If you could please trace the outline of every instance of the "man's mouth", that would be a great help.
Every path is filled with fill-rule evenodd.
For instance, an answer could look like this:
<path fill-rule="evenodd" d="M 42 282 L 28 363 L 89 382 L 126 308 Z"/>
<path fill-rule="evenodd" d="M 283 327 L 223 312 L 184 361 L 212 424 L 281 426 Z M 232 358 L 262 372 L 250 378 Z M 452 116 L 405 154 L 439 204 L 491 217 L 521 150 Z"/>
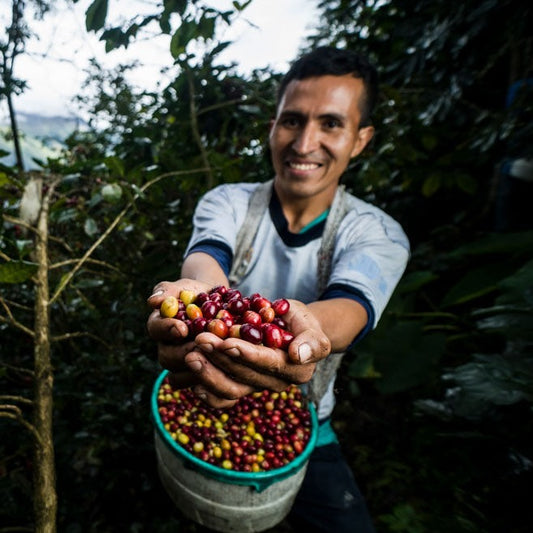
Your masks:
<path fill-rule="evenodd" d="M 300 163 L 292 161 L 288 161 L 287 164 L 291 169 L 301 171 L 307 171 L 314 170 L 320 167 L 321 165 L 317 163 Z"/>

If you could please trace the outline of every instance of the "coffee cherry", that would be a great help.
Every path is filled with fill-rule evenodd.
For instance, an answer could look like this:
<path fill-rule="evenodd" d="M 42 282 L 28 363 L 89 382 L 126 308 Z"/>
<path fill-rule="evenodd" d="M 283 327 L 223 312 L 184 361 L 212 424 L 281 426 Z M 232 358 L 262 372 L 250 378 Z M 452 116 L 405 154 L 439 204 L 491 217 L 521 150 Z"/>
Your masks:
<path fill-rule="evenodd" d="M 194 302 L 196 297 L 196 295 L 194 291 L 190 290 L 182 290 L 179 295 L 179 299 L 187 306 L 189 304 Z"/>
<path fill-rule="evenodd" d="M 175 317 L 179 310 L 179 303 L 178 299 L 173 296 L 169 296 L 163 301 L 160 307 L 160 316 L 167 318 L 171 318 Z"/>
<path fill-rule="evenodd" d="M 201 305 L 202 316 L 209 320 L 210 319 L 214 318 L 220 309 L 220 305 L 216 302 L 209 300 L 208 300 Z"/>
<path fill-rule="evenodd" d="M 200 332 L 211 331 L 221 338 L 231 337 L 240 338 L 254 344 L 264 343 L 268 347 L 286 349 L 294 337 L 288 330 L 288 326 L 285 320 L 281 317 L 287 313 L 290 307 L 289 301 L 285 299 L 277 299 L 272 302 L 258 293 L 254 293 L 249 297 L 243 296 L 239 290 L 218 285 L 207 292 L 196 293 L 192 290 L 185 289 L 180 292 L 179 298 L 171 297 L 165 299 L 160 308 L 161 317 L 171 317 L 183 321 L 189 330 L 185 340 L 193 340 Z M 216 322 L 209 327 L 210 322 L 216 319 L 222 321 L 225 327 Z M 271 324 L 280 329 L 268 328 L 263 328 L 267 324 Z"/>
<path fill-rule="evenodd" d="M 185 311 L 189 319 L 193 320 L 199 317 L 203 316 L 201 308 L 197 306 L 197 305 L 193 303 L 189 303 L 186 307 Z"/>
<path fill-rule="evenodd" d="M 271 305 L 275 312 L 277 316 L 283 316 L 289 311 L 290 307 L 288 300 L 284 299 L 277 299 L 273 301 Z"/>
<path fill-rule="evenodd" d="M 281 330 L 282 336 L 282 343 L 281 348 L 285 350 L 286 350 L 294 338 L 294 335 L 288 331 L 284 330 Z"/>
<path fill-rule="evenodd" d="M 260 327 L 250 323 L 244 323 L 241 327 L 239 332 L 242 339 L 252 343 L 253 344 L 260 344 L 262 341 L 262 335 Z"/>
<path fill-rule="evenodd" d="M 218 337 L 223 339 L 227 337 L 229 329 L 225 322 L 220 319 L 214 318 L 207 323 L 207 331 L 214 334 Z"/>
<path fill-rule="evenodd" d="M 157 402 L 158 406 L 157 413 L 165 429 L 174 441 L 185 450 L 204 462 L 226 469 L 247 472 L 259 472 L 281 467 L 291 462 L 305 450 L 312 431 L 310 412 L 305 405 L 300 389 L 294 385 L 279 393 L 266 390 L 243 397 L 231 408 L 223 411 L 209 407 L 198 398 L 191 389 L 173 390 L 167 376 L 163 381 L 158 392 Z M 290 399 L 292 403 L 291 407 L 282 408 Z"/>
<path fill-rule="evenodd" d="M 275 312 L 273 308 L 269 306 L 267 307 L 261 307 L 258 313 L 259 314 L 261 318 L 263 323 L 268 323 L 272 322 L 275 317 Z"/>
<path fill-rule="evenodd" d="M 234 315 L 241 315 L 250 308 L 244 303 L 244 301 L 240 298 L 237 297 L 230 300 L 226 303 L 226 309 Z"/>
<path fill-rule="evenodd" d="M 234 338 L 240 338 L 240 330 L 242 325 L 240 324 L 233 324 L 233 325 L 229 327 L 229 331 L 228 336 Z"/>
<path fill-rule="evenodd" d="M 252 310 L 247 310 L 242 316 L 242 322 L 258 326 L 261 325 L 262 321 L 261 316 L 256 312 Z"/>
<path fill-rule="evenodd" d="M 280 328 L 274 324 L 268 323 L 263 325 L 262 330 L 262 335 L 263 343 L 267 346 L 273 348 L 280 348 L 284 345 L 284 341 L 283 334 Z"/>
<path fill-rule="evenodd" d="M 207 325 L 207 319 L 203 317 L 198 317 L 191 321 L 190 332 L 194 338 L 195 337 L 202 332 L 206 331 Z"/>
<path fill-rule="evenodd" d="M 261 308 L 266 307 L 270 307 L 271 305 L 270 301 L 259 294 L 255 293 L 250 297 L 250 301 L 251 309 L 258 312 Z"/>

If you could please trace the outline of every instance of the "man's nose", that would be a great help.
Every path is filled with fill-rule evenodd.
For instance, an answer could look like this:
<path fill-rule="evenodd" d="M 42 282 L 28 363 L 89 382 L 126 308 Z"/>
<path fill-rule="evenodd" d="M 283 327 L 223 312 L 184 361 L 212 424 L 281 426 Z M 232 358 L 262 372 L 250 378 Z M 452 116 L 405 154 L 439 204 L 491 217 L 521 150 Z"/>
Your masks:
<path fill-rule="evenodd" d="M 312 152 L 317 149 L 320 143 L 319 138 L 319 130 L 312 124 L 307 124 L 299 130 L 297 135 L 293 143 L 293 149 L 299 154 L 303 155 L 308 154 Z"/>

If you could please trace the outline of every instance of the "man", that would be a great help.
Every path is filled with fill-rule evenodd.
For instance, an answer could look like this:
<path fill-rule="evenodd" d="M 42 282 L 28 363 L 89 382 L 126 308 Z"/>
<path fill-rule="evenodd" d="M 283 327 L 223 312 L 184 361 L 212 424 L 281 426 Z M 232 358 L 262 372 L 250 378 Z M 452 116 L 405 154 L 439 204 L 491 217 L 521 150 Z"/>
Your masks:
<path fill-rule="evenodd" d="M 324 47 L 305 55 L 294 63 L 280 85 L 276 114 L 271 124 L 269 141 L 275 175 L 272 186 L 246 183 L 222 185 L 207 193 L 198 204 L 194 218 L 194 231 L 186 252 L 180 281 L 158 283 L 148 302 L 155 308 L 148 321 L 149 334 L 158 342 L 159 362 L 172 373 L 173 384 L 179 387 L 190 386 L 210 405 L 220 407 L 230 406 L 240 397 L 258 389 L 282 390 L 290 383 L 301 384 L 317 403 L 320 426 L 318 446 L 311 459 L 306 478 L 291 513 L 291 522 L 301 531 L 362 532 L 374 531 L 363 500 L 344 460 L 329 420 L 334 404 L 333 385 L 341 354 L 374 328 L 406 266 L 410 244 L 400 226 L 384 212 L 344 192 L 338 183 L 349 162 L 365 148 L 375 132 L 369 118 L 376 99 L 377 75 L 373 66 L 353 52 Z M 291 298 L 291 309 L 286 321 L 296 337 L 286 352 L 231 339 L 223 340 L 204 332 L 193 341 L 183 344 L 184 323 L 159 317 L 157 308 L 167 295 L 177 296 L 183 287 L 199 292 L 217 285 L 231 285 L 247 295 L 257 292 L 268 298 Z M 246 233 L 255 215 L 255 226 L 245 263 L 236 238 L 242 227 Z M 262 198 L 263 209 L 257 209 L 257 198 Z"/>

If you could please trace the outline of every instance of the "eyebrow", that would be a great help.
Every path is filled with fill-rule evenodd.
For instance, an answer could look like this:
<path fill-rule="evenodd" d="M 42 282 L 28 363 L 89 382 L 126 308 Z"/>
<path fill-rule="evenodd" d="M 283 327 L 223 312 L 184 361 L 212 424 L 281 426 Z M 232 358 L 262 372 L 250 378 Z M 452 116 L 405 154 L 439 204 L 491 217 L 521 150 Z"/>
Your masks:
<path fill-rule="evenodd" d="M 344 122 L 346 118 L 345 115 L 333 112 L 327 112 L 319 115 L 318 118 L 321 120 L 336 120 L 342 122 Z M 280 113 L 279 118 L 286 117 L 286 116 L 297 117 L 303 119 L 307 118 L 306 114 L 296 110 L 287 109 Z"/>

